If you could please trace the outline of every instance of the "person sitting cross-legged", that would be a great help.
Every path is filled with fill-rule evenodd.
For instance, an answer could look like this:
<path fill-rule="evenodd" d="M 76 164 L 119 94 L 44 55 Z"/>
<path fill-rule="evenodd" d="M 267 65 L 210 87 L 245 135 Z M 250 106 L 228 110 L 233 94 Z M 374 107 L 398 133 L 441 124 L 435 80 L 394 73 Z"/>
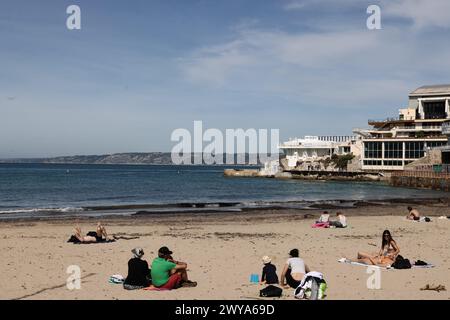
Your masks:
<path fill-rule="evenodd" d="M 172 256 L 171 256 L 173 252 L 167 247 L 164 246 L 159 249 L 158 253 L 158 257 L 153 260 L 151 268 L 151 272 L 152 284 L 156 287 L 162 289 L 167 289 L 169 290 L 176 289 L 182 286 L 185 287 L 193 287 L 197 285 L 197 283 L 193 282 L 188 279 L 187 268 L 187 263 L 173 260 Z"/>

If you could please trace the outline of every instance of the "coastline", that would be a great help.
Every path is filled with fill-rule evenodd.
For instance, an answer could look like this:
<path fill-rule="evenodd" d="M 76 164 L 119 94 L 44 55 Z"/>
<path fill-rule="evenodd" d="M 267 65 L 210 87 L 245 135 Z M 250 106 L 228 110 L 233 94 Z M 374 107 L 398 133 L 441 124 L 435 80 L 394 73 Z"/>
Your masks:
<path fill-rule="evenodd" d="M 78 220 L 118 220 L 156 218 L 163 218 L 173 216 L 184 217 L 193 217 L 210 216 L 218 218 L 224 218 L 243 215 L 250 216 L 254 213 L 268 215 L 272 214 L 279 215 L 320 215 L 320 211 L 327 210 L 341 211 L 350 216 L 360 216 L 371 215 L 371 210 L 361 212 L 361 209 L 374 208 L 383 208 L 382 212 L 375 210 L 379 215 L 393 215 L 392 207 L 398 207 L 401 212 L 409 205 L 417 207 L 420 212 L 423 208 L 428 211 L 427 216 L 442 216 L 441 209 L 450 207 L 450 196 L 448 197 L 424 198 L 398 198 L 355 200 L 336 199 L 332 200 L 304 201 L 256 201 L 251 204 L 239 202 L 189 202 L 169 204 L 140 204 L 118 205 L 92 206 L 81 208 L 73 208 L 74 211 L 56 208 L 38 209 L 37 214 L 41 209 L 44 215 L 23 215 L 13 212 L 9 213 L 5 211 L 0 214 L 0 223 L 23 221 L 35 222 L 39 221 Z"/>
<path fill-rule="evenodd" d="M 450 220 L 440 220 L 435 216 L 450 215 L 447 203 L 438 203 L 415 206 L 425 215 L 434 216 L 433 221 L 427 224 L 404 220 L 405 203 L 395 205 L 367 205 L 354 208 L 339 209 L 348 217 L 349 228 L 343 229 L 312 229 L 311 225 L 321 210 L 299 210 L 287 209 L 256 210 L 242 213 L 163 214 L 107 218 L 101 218 L 109 233 L 136 238 L 105 244 L 76 245 L 66 242 L 75 224 L 79 223 L 84 233 L 94 228 L 97 218 L 75 218 L 46 220 L 6 221 L 0 222 L 2 236 L 0 255 L 4 265 L 0 279 L 2 290 L 0 299 L 223 299 L 256 299 L 261 286 L 250 284 L 249 277 L 251 273 L 260 273 L 262 266 L 260 260 L 263 255 L 271 255 L 279 273 L 290 249 L 298 246 L 301 255 L 312 269 L 323 272 L 328 283 L 328 299 L 402 299 L 450 299 L 449 292 L 420 291 L 420 288 L 428 284 L 450 285 L 448 251 Z M 164 244 L 173 249 L 175 258 L 188 262 L 191 278 L 200 284 L 195 288 L 184 288 L 170 292 L 126 291 L 121 286 L 107 283 L 109 276 L 118 273 L 126 276 L 128 260 L 131 256 L 130 249 L 141 245 L 146 253 L 144 258 L 151 262 L 158 248 Z M 381 290 L 371 290 L 366 288 L 367 268 L 337 263 L 340 257 L 354 257 L 357 251 L 377 251 L 381 234 L 386 228 L 391 230 L 400 247 L 402 255 L 412 260 L 419 259 L 434 263 L 436 267 L 431 269 L 383 270 Z M 66 268 L 70 265 L 79 265 L 82 270 L 82 289 L 71 291 L 64 286 L 67 278 Z M 293 290 L 285 290 L 282 299 L 293 300 Z"/>

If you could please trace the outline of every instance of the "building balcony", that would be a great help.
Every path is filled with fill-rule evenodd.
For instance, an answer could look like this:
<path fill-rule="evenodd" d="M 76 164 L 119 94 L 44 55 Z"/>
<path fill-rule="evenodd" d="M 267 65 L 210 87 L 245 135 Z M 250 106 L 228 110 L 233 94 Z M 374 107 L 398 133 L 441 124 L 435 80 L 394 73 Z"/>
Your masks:
<path fill-rule="evenodd" d="M 406 120 L 401 120 L 398 116 L 397 118 L 391 117 L 387 117 L 389 118 L 379 119 L 369 119 L 368 122 L 369 125 L 385 124 L 391 122 L 405 121 Z"/>
<path fill-rule="evenodd" d="M 439 125 L 427 125 L 425 126 L 420 126 L 422 127 L 416 126 L 410 126 L 394 127 L 393 130 L 402 131 L 439 131 L 443 128 Z"/>
<path fill-rule="evenodd" d="M 435 140 L 442 141 L 447 139 L 447 136 L 443 135 L 436 135 L 434 136 L 413 137 L 406 136 L 386 137 L 375 137 L 373 136 L 369 137 L 365 137 L 361 140 L 363 141 L 372 140 L 388 140 L 392 141 L 397 140 L 401 141 L 416 140 L 426 141 L 430 140 L 431 141 Z M 449 130 L 449 134 L 450 136 L 450 132 Z"/>

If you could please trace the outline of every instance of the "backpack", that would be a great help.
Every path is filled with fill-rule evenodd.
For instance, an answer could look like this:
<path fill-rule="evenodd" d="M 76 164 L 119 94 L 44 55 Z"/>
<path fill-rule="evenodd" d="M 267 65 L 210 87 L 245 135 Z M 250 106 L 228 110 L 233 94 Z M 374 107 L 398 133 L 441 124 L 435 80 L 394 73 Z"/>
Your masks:
<path fill-rule="evenodd" d="M 392 265 L 390 266 L 396 269 L 409 269 L 411 268 L 411 264 L 409 260 L 404 258 L 400 255 L 399 254 L 396 258 L 396 259 Z"/>
<path fill-rule="evenodd" d="M 265 288 L 261 290 L 260 291 L 260 297 L 281 297 L 282 293 L 282 289 L 278 287 L 273 285 L 270 285 Z"/>
<path fill-rule="evenodd" d="M 319 300 L 326 298 L 326 293 L 327 285 L 325 279 L 324 281 L 323 277 L 307 276 L 300 284 L 296 289 L 294 293 L 294 297 L 298 299 Z"/>

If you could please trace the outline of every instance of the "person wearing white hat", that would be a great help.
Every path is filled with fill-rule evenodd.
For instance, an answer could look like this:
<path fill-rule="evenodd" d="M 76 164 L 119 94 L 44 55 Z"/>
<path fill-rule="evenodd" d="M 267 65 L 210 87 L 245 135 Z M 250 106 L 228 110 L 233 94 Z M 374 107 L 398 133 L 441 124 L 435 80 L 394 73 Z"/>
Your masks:
<path fill-rule="evenodd" d="M 130 259 L 128 263 L 128 275 L 123 284 L 124 289 L 130 290 L 141 289 L 150 286 L 151 282 L 150 277 L 150 272 L 149 267 L 147 261 L 142 259 L 144 252 L 142 248 L 138 247 L 131 250 L 133 254 L 133 258 Z"/>
<path fill-rule="evenodd" d="M 279 282 L 278 277 L 276 273 L 276 269 L 275 265 L 272 264 L 269 256 L 265 256 L 261 259 L 264 265 L 262 272 L 261 283 L 264 284 L 278 284 Z"/>

